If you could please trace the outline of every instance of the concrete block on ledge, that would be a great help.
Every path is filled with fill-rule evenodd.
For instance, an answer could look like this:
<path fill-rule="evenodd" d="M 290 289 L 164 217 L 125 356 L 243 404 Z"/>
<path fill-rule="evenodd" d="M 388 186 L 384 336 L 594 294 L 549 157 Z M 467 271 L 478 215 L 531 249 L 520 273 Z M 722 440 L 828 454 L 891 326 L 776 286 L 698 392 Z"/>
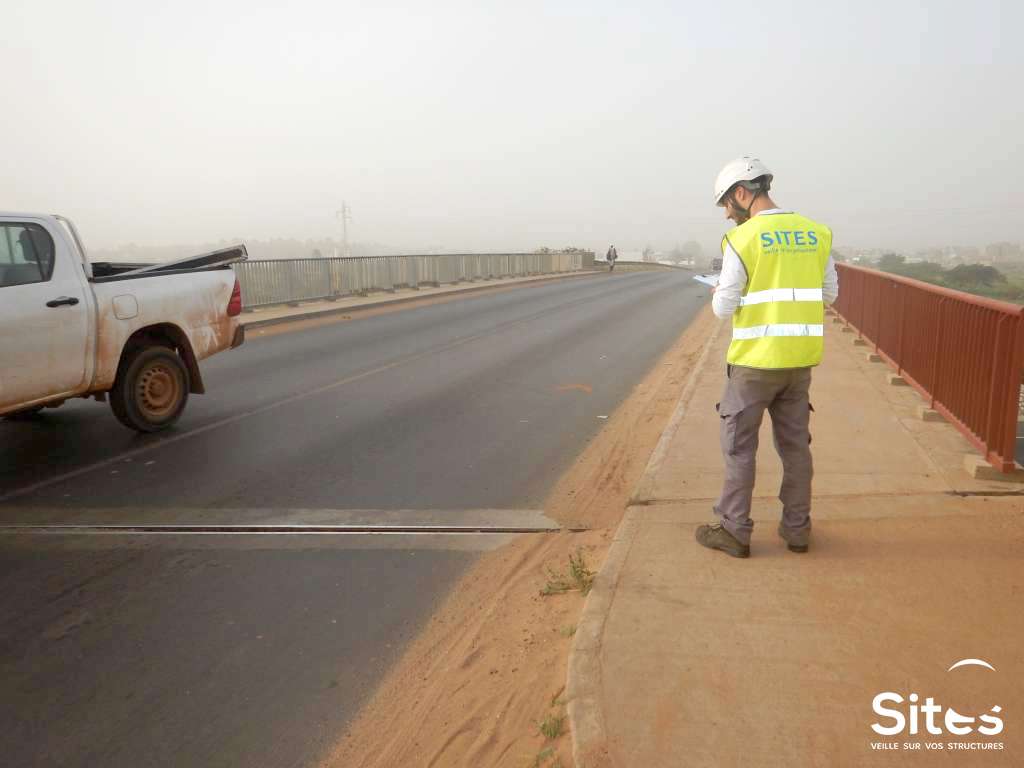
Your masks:
<path fill-rule="evenodd" d="M 1024 483 L 1024 467 L 1016 463 L 1014 469 L 1007 473 L 1000 472 L 983 458 L 975 454 L 966 454 L 964 458 L 964 469 L 974 480 L 995 481 L 1014 483 Z"/>

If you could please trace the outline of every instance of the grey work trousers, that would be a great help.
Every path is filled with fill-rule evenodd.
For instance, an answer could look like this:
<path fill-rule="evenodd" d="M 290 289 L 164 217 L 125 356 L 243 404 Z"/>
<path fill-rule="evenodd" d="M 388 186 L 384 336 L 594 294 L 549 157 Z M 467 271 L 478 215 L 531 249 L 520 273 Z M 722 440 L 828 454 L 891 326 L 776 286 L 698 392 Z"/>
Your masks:
<path fill-rule="evenodd" d="M 782 461 L 784 471 L 779 496 L 783 506 L 782 526 L 794 533 L 809 529 L 813 466 L 810 448 L 809 416 L 813 408 L 808 400 L 812 369 L 802 368 L 773 370 L 728 366 L 726 387 L 720 403 L 716 405 L 720 418 L 720 438 L 725 467 L 725 476 L 721 495 L 713 509 L 721 524 L 740 542 L 749 544 L 753 527 L 750 514 L 756 471 L 756 457 L 763 414 L 767 408 L 772 421 L 775 447 Z"/>

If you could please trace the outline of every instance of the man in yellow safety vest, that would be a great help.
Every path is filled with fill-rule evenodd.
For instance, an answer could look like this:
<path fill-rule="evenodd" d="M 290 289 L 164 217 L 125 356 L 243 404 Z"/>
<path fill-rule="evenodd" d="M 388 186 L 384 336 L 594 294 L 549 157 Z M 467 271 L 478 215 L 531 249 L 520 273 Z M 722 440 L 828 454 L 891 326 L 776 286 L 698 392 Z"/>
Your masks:
<path fill-rule="evenodd" d="M 782 460 L 784 473 L 779 495 L 784 511 L 777 531 L 792 552 L 807 552 L 809 544 L 812 465 L 809 430 L 811 369 L 821 361 L 823 350 L 824 307 L 838 298 L 838 277 L 830 254 L 832 237 L 830 228 L 792 212 L 780 210 L 768 195 L 774 175 L 757 158 L 743 157 L 726 164 L 715 182 L 715 202 L 736 225 L 722 239 L 723 264 L 712 302 L 713 310 L 719 318 L 732 317 L 732 339 L 727 356 L 727 383 L 718 409 L 725 476 L 721 495 L 713 509 L 719 523 L 699 526 L 695 534 L 699 544 L 738 557 L 749 557 L 753 524 L 750 518 L 759 431 L 765 409 L 771 416 L 775 446 Z"/>

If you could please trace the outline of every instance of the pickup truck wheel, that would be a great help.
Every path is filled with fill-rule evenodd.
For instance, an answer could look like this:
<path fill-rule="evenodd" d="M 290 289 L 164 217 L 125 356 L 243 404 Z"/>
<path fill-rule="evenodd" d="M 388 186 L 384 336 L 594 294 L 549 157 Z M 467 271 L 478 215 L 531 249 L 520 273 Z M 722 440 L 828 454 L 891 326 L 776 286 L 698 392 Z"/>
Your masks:
<path fill-rule="evenodd" d="M 119 421 L 127 427 L 146 433 L 159 431 L 173 425 L 181 415 L 187 402 L 190 385 L 188 371 L 181 359 L 174 351 L 165 347 L 155 346 L 138 350 L 124 364 L 110 393 L 111 409 Z"/>

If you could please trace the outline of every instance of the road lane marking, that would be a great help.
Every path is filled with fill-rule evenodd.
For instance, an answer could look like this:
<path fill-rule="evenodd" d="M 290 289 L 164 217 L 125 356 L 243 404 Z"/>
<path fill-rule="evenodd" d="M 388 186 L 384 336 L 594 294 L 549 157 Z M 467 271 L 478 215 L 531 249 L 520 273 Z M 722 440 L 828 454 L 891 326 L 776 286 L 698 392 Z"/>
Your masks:
<path fill-rule="evenodd" d="M 0 535 L 23 534 L 73 536 L 91 536 L 107 534 L 118 534 L 170 536 L 209 536 L 213 535 L 230 536 L 300 536 L 329 534 L 336 536 L 436 536 L 442 534 L 446 536 L 475 536 L 501 534 L 555 534 L 561 528 L 508 526 L 489 528 L 469 525 L 465 527 L 438 525 L 423 525 L 416 527 L 404 527 L 380 525 L 352 526 L 348 525 L 107 525 L 0 525 Z"/>
<path fill-rule="evenodd" d="M 523 529 L 534 530 L 560 530 L 560 524 L 539 509 L 511 508 L 440 508 L 428 509 L 302 508 L 135 506 L 93 508 L 68 506 L 0 506 L 0 528 L 32 526 L 166 528 L 171 527 L 195 529 L 304 529 L 399 530 L 446 529 L 469 530 Z"/>

